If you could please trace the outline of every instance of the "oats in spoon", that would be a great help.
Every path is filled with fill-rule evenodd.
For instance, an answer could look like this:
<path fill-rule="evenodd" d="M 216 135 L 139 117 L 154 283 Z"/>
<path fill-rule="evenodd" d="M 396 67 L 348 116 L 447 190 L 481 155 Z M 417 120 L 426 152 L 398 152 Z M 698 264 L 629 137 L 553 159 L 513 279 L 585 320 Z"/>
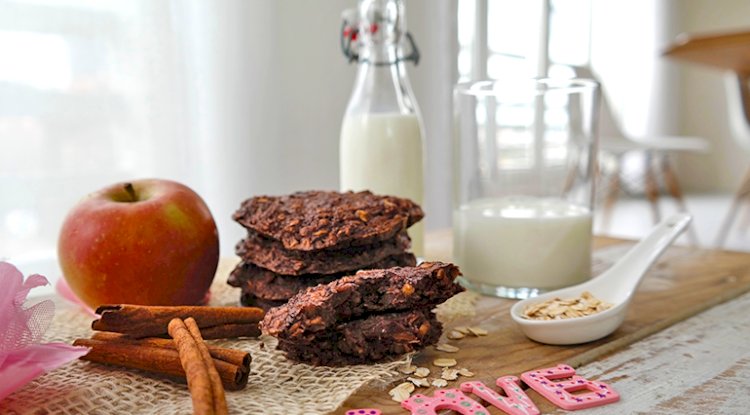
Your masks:
<path fill-rule="evenodd" d="M 596 298 L 589 291 L 584 291 L 579 297 L 566 299 L 555 298 L 542 302 L 529 305 L 524 311 L 524 317 L 528 319 L 537 320 L 556 320 L 580 317 L 591 315 L 603 311 L 612 307 L 611 303 L 604 302 Z"/>

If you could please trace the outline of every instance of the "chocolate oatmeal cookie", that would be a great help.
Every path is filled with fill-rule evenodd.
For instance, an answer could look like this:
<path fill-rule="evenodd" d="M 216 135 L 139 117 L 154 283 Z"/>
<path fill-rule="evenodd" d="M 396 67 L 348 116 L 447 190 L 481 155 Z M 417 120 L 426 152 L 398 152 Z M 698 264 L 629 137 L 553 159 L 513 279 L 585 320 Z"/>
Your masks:
<path fill-rule="evenodd" d="M 326 284 L 334 280 L 342 277 L 344 275 L 321 275 L 313 274 L 302 276 L 288 276 L 277 274 L 248 262 L 241 262 L 232 272 L 227 280 L 228 284 L 235 287 L 241 288 L 243 293 L 248 293 L 256 297 L 267 300 L 286 301 L 300 291 L 319 284 Z"/>
<path fill-rule="evenodd" d="M 463 290 L 454 280 L 461 273 L 455 265 L 438 262 L 427 262 L 415 267 L 398 267 L 387 269 L 360 271 L 354 276 L 345 277 L 327 284 L 309 288 L 291 298 L 287 304 L 269 311 L 261 324 L 262 329 L 268 334 L 299 345 L 314 342 L 319 334 L 328 331 L 340 324 L 366 316 L 378 313 L 408 310 L 429 307 L 439 304 Z"/>
<path fill-rule="evenodd" d="M 369 265 L 383 260 L 388 257 L 402 253 L 409 248 L 411 242 L 405 231 L 398 234 L 393 238 L 368 245 L 354 246 L 336 250 L 330 249 L 315 251 L 286 250 L 281 242 L 261 236 L 257 232 L 250 231 L 247 238 L 243 239 L 236 247 L 236 253 L 247 262 L 251 262 L 259 266 L 278 274 L 289 275 L 320 274 L 331 274 L 375 267 Z M 392 265 L 410 265 L 406 263 Z"/>
<path fill-rule="evenodd" d="M 343 193 L 320 191 L 306 191 L 284 196 L 260 196 L 245 200 L 232 218 L 248 229 L 281 242 L 285 249 L 307 251 L 326 249 L 338 249 L 351 246 L 368 245 L 393 238 L 400 232 L 422 219 L 424 215 L 422 209 L 411 200 L 389 196 L 377 196 L 368 191 Z"/>
<path fill-rule="evenodd" d="M 283 340 L 279 341 L 278 349 L 283 350 L 290 359 L 315 365 L 338 366 L 352 364 L 365 364 L 378 362 L 388 358 L 415 351 L 437 343 L 442 331 L 442 326 L 427 308 L 408 311 L 374 315 L 369 317 L 340 324 L 324 336 L 319 337 L 311 344 L 299 344 Z"/>
<path fill-rule="evenodd" d="M 251 293 L 243 291 L 242 289 L 240 297 L 240 305 L 248 307 L 257 307 L 267 311 L 272 308 L 281 306 L 286 303 L 286 300 L 267 300 L 257 297 Z"/>
<path fill-rule="evenodd" d="M 226 283 L 235 287 L 241 287 L 243 293 L 247 293 L 264 300 L 275 300 L 284 302 L 304 289 L 321 284 L 325 284 L 353 273 L 349 271 L 326 275 L 316 274 L 309 274 L 297 276 L 280 275 L 256 265 L 248 261 L 243 261 L 233 270 Z M 370 269 L 389 268 L 397 266 L 414 266 L 417 260 L 412 253 L 403 253 L 398 255 L 394 255 L 362 267 L 362 269 Z"/>

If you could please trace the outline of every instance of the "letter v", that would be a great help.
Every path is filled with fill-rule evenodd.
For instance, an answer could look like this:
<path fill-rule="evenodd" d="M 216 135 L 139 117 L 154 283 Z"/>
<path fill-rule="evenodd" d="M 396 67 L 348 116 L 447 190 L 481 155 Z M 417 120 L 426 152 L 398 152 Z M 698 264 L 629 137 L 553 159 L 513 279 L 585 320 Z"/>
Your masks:
<path fill-rule="evenodd" d="M 519 379 L 514 376 L 504 376 L 496 380 L 496 384 L 502 389 L 506 396 L 504 396 L 487 387 L 480 381 L 465 382 L 460 385 L 461 391 L 475 394 L 485 401 L 506 413 L 510 415 L 537 415 L 540 413 L 538 409 L 521 388 Z"/>
<path fill-rule="evenodd" d="M 442 389 L 435 391 L 433 398 L 421 394 L 417 394 L 401 402 L 401 406 L 410 411 L 412 415 L 436 415 L 437 411 L 443 409 L 451 409 L 463 415 L 489 415 L 487 409 L 475 401 L 465 395 L 459 389 Z"/>

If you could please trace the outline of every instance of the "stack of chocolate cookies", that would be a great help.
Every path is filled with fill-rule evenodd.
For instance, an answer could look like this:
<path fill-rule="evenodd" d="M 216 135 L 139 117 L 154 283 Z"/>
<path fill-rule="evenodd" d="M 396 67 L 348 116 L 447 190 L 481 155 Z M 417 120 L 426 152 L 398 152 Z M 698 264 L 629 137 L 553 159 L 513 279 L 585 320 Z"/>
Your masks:
<path fill-rule="evenodd" d="M 345 193 L 318 191 L 307 191 L 279 197 L 261 196 L 245 200 L 232 218 L 248 230 L 248 235 L 235 248 L 242 260 L 229 276 L 228 284 L 242 289 L 241 304 L 267 309 L 281 305 L 303 289 L 333 281 L 362 269 L 378 269 L 399 266 L 413 266 L 417 263 L 414 255 L 408 251 L 411 242 L 405 230 L 424 217 L 420 207 L 408 199 L 374 195 L 370 191 Z"/>
<path fill-rule="evenodd" d="M 372 363 L 417 350 L 436 343 L 443 330 L 431 309 L 464 289 L 454 281 L 460 273 L 455 265 L 437 262 L 425 262 L 416 267 L 398 267 L 387 269 L 359 271 L 356 275 L 342 278 L 326 285 L 318 285 L 296 295 L 286 304 L 268 311 L 260 326 L 263 331 L 278 338 L 278 349 L 283 350 L 290 359 L 316 365 L 337 366 L 351 364 Z"/>

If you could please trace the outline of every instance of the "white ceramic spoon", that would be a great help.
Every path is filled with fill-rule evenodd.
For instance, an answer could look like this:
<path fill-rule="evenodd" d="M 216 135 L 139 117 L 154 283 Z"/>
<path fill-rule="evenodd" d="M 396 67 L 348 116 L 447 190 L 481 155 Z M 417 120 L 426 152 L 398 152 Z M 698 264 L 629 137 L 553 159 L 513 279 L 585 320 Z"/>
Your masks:
<path fill-rule="evenodd" d="M 615 331 L 623 321 L 634 292 L 648 268 L 687 226 L 691 220 L 691 215 L 679 213 L 670 217 L 654 227 L 650 234 L 639 242 L 608 270 L 593 279 L 578 285 L 545 293 L 538 296 L 518 302 L 510 310 L 511 316 L 527 337 L 542 343 L 560 345 L 579 344 L 599 339 Z M 531 320 L 523 317 L 523 312 L 527 306 L 554 298 L 578 298 L 584 291 L 588 291 L 595 297 L 603 301 L 613 304 L 611 308 L 592 315 L 558 320 Z"/>

